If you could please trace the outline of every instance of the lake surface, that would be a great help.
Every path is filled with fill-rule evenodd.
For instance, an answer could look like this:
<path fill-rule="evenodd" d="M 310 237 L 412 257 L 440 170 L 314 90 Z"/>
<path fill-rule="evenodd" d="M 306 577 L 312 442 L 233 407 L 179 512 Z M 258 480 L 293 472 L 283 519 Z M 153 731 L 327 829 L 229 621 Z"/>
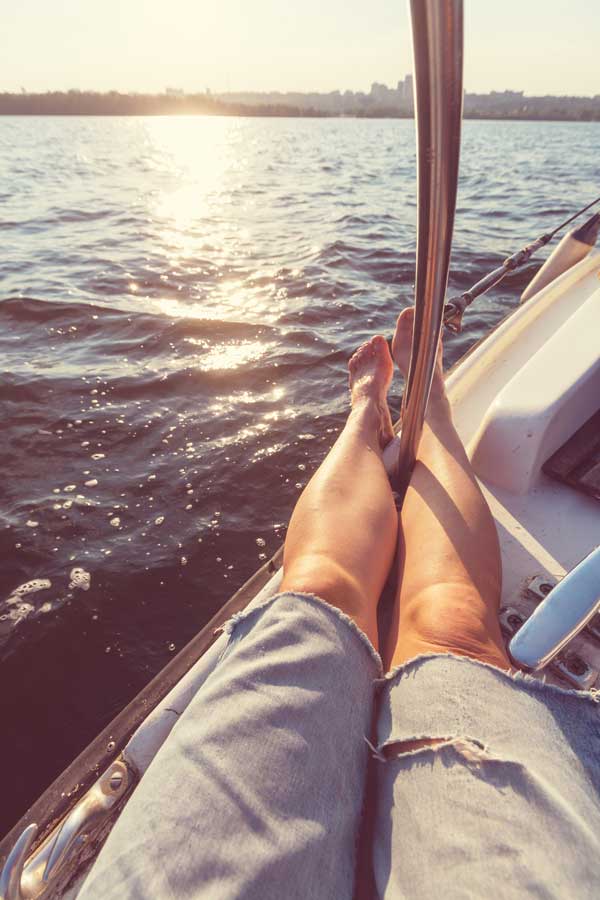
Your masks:
<path fill-rule="evenodd" d="M 414 129 L 412 121 L 195 118 L 0 118 L 0 402 L 2 411 L 0 509 L 0 664 L 4 778 L 0 831 L 5 832 L 57 774 L 190 638 L 280 544 L 295 500 L 339 431 L 347 411 L 346 361 L 356 347 L 372 333 L 390 334 L 398 311 L 412 301 L 416 219 Z M 465 122 L 452 270 L 451 293 L 464 290 L 509 254 L 553 226 L 597 193 L 600 123 Z M 445 361 L 451 363 L 512 308 L 536 267 L 533 263 L 471 309 L 462 336 L 446 338 Z M 397 411 L 401 383 L 394 384 L 392 406 Z M 36 578 L 35 590 L 14 591 Z"/>

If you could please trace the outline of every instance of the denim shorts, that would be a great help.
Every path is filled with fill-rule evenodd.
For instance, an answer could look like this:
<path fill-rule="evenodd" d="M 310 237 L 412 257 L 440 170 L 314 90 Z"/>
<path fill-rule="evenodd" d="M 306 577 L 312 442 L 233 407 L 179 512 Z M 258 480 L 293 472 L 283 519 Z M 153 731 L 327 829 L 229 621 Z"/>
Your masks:
<path fill-rule="evenodd" d="M 417 900 L 435 898 L 597 898 L 600 894 L 600 709 L 595 694 L 564 690 L 521 675 L 514 676 L 468 658 L 436 654 L 417 657 L 383 677 L 381 660 L 365 635 L 343 613 L 308 594 L 282 593 L 234 617 L 227 625 L 228 642 L 220 661 L 179 720 L 121 814 L 80 893 L 81 900 L 168 900 L 352 900 L 353 896 Z"/>

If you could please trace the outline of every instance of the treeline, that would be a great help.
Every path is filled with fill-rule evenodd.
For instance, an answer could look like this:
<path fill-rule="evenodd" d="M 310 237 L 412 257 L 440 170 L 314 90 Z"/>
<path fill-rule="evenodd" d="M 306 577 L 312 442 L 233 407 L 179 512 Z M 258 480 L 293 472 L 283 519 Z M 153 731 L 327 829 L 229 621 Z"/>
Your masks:
<path fill-rule="evenodd" d="M 261 102 L 245 102 L 213 96 L 209 93 L 189 94 L 129 94 L 113 91 L 105 93 L 71 90 L 67 92 L 23 93 L 0 93 L 0 115 L 58 115 L 123 116 L 196 115 L 274 117 L 317 117 L 346 116 L 362 118 L 412 118 L 412 111 L 404 106 L 388 101 L 375 103 L 366 94 L 364 103 L 351 104 L 344 97 L 344 109 L 320 108 L 313 105 L 296 105 L 284 102 L 272 102 L 275 98 Z M 588 98 L 525 97 L 507 102 L 502 95 L 465 95 L 464 119 L 503 119 L 571 121 L 600 121 L 600 97 Z"/>
<path fill-rule="evenodd" d="M 125 94 L 114 91 L 102 93 L 71 90 L 67 92 L 21 93 L 0 93 L 0 115 L 74 115 L 113 116 L 194 115 L 247 116 L 288 116 L 323 117 L 326 113 L 312 109 L 299 109 L 293 106 L 277 105 L 247 105 L 239 103 L 227 103 L 214 98 L 209 94 L 172 95 L 166 94 Z"/>
<path fill-rule="evenodd" d="M 464 118 L 541 120 L 552 121 L 600 121 L 600 96 L 592 97 L 582 97 L 570 96 L 558 97 L 550 95 L 544 96 L 521 96 L 516 99 L 506 94 L 491 93 L 487 95 L 473 94 L 466 94 L 464 105 Z"/>
<path fill-rule="evenodd" d="M 476 110 L 465 111 L 463 119 L 498 120 L 550 121 L 579 122 L 587 122 L 600 121 L 600 103 L 596 109 L 569 110 L 556 107 L 549 109 L 518 109 L 510 111 Z"/>

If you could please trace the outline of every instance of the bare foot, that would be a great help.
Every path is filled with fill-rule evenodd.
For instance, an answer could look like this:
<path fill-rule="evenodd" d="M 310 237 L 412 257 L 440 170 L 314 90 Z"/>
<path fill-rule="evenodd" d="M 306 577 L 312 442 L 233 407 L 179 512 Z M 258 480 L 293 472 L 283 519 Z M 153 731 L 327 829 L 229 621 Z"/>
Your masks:
<path fill-rule="evenodd" d="M 392 355 L 402 374 L 406 378 L 408 371 L 410 359 L 414 316 L 414 307 L 409 307 L 401 312 L 397 322 L 392 344 Z M 442 356 L 442 345 L 440 341 L 435 372 L 432 387 L 432 392 L 444 392 L 444 387 Z"/>
<path fill-rule="evenodd" d="M 393 375 L 393 363 L 385 338 L 380 335 L 376 335 L 364 344 L 354 353 L 349 362 L 349 384 L 353 409 L 365 404 L 373 409 L 377 417 L 379 442 L 382 449 L 394 436 L 392 422 L 387 401 L 387 394 Z"/>

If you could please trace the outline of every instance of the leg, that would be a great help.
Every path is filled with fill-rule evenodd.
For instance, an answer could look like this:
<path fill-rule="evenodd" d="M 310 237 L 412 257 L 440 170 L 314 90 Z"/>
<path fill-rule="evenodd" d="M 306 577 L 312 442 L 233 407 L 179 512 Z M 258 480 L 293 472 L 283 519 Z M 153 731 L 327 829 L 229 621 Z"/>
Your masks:
<path fill-rule="evenodd" d="M 597 697 L 510 675 L 497 621 L 501 576 L 499 550 L 494 524 L 452 423 L 439 367 L 419 457 L 402 510 L 399 549 L 400 583 L 387 657 L 400 668 L 385 682 L 378 701 L 375 835 L 372 846 L 376 888 L 370 895 L 392 900 L 409 896 L 414 900 L 442 896 L 449 900 L 487 896 L 495 891 L 510 900 L 529 896 L 594 898 L 598 892 L 598 830 L 600 826 Z M 393 352 L 402 368 L 407 364 L 411 315 L 406 313 L 400 318 Z"/>
<path fill-rule="evenodd" d="M 397 528 L 397 516 L 390 487 L 381 457 L 382 447 L 393 435 L 386 396 L 393 372 L 393 365 L 384 337 L 377 336 L 362 347 L 349 362 L 352 411 L 344 429 L 325 461 L 304 490 L 292 515 L 285 544 L 283 590 L 312 592 L 349 615 L 368 636 L 374 647 L 378 647 L 376 615 L 377 603 L 394 557 Z"/>
<path fill-rule="evenodd" d="M 393 667 L 417 655 L 429 652 L 451 652 L 472 657 L 505 668 L 509 668 L 497 618 L 501 584 L 501 564 L 497 534 L 491 514 L 477 483 L 463 446 L 453 425 L 440 365 L 435 375 L 427 417 L 417 461 L 400 515 L 398 593 L 387 648 L 387 660 Z M 407 309 L 399 318 L 393 346 L 394 358 L 406 372 L 413 313 Z"/>

